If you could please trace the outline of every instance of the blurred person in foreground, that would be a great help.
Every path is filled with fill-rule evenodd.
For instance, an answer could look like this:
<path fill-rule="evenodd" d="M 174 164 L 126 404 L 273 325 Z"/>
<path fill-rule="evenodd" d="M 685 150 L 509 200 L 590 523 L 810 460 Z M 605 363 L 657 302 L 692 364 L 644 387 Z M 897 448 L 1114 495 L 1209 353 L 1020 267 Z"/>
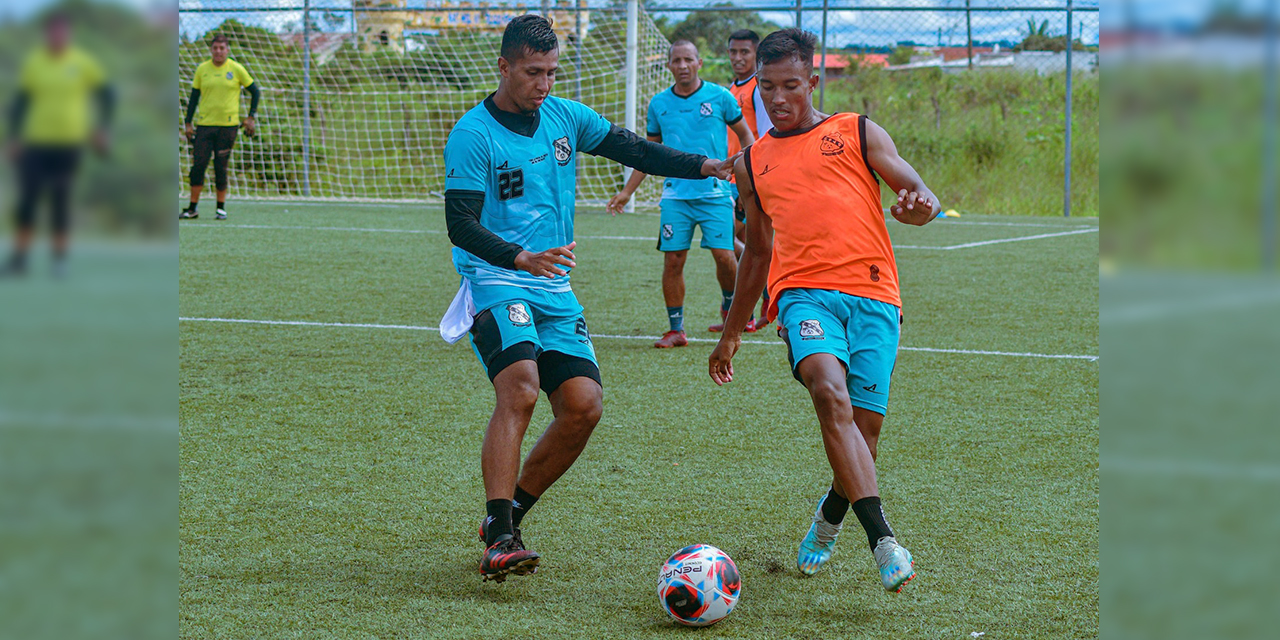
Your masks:
<path fill-rule="evenodd" d="M 746 210 L 746 244 L 722 338 L 709 358 L 709 375 L 720 386 L 734 379 L 731 360 L 740 346 L 741 334 L 767 282 L 771 296 L 766 319 L 777 319 L 794 377 L 809 390 L 834 480 L 820 499 L 796 558 L 800 572 L 813 575 L 829 560 L 847 512 L 852 511 L 864 529 L 886 591 L 898 593 L 915 574 L 911 554 L 899 544 L 881 506 L 875 460 L 898 349 L 901 309 L 896 263 L 880 204 L 881 178 L 899 195 L 889 212 L 903 224 L 924 225 L 940 210 L 937 198 L 909 162 L 900 157 L 887 131 L 857 113 L 827 115 L 816 110 L 811 100 L 819 79 L 812 66 L 817 37 L 801 29 L 787 28 L 765 37 L 757 50 L 759 88 L 774 128 L 746 150 L 735 166 L 741 202 Z"/>
<path fill-rule="evenodd" d="M 215 35 L 210 43 L 211 58 L 200 64 L 195 71 L 185 119 L 185 134 L 192 143 L 193 160 L 189 176 L 190 198 L 188 207 L 180 212 L 179 219 L 195 219 L 209 161 L 213 158 L 216 193 L 215 219 L 222 220 L 227 219 L 226 202 L 229 184 L 228 171 L 231 153 L 241 124 L 247 135 L 252 138 L 256 130 L 256 113 L 261 95 L 260 88 L 243 65 L 229 58 L 229 44 L 225 35 Z M 251 101 L 247 115 L 242 122 L 240 118 L 240 93 L 242 88 L 249 92 Z M 198 108 L 203 99 L 203 108 Z"/>
<path fill-rule="evenodd" d="M 10 106 L 8 156 L 18 167 L 17 229 L 12 254 L 0 269 L 0 277 L 22 275 L 26 272 L 28 256 L 34 234 L 36 209 L 40 196 L 47 191 L 51 199 L 53 239 L 53 274 L 58 277 L 66 276 L 70 221 L 70 195 L 83 147 L 88 141 L 104 157 L 108 147 L 106 129 L 111 117 L 114 95 L 102 68 L 94 58 L 71 44 L 71 20 L 66 14 L 55 13 L 45 20 L 45 43 L 30 53 L 21 67 L 18 91 Z M 98 127 L 93 127 L 90 104 L 97 101 Z"/>

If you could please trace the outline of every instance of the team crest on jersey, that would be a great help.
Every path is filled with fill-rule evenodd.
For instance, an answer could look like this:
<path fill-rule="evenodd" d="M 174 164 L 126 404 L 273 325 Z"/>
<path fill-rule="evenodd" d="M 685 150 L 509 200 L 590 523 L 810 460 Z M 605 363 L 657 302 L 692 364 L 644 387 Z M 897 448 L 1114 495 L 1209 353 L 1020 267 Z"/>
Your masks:
<path fill-rule="evenodd" d="M 713 114 L 713 109 L 712 104 L 708 102 L 700 103 L 699 111 L 702 116 L 709 116 Z"/>
<path fill-rule="evenodd" d="M 568 163 L 572 156 L 572 149 L 568 137 L 565 136 L 553 141 L 555 155 L 558 165 L 563 166 Z"/>
<path fill-rule="evenodd" d="M 231 70 L 226 73 L 226 79 L 231 80 L 235 79 L 234 78 L 234 74 Z"/>
<path fill-rule="evenodd" d="M 824 332 L 818 320 L 804 320 L 800 322 L 799 331 L 799 335 L 803 340 L 824 339 Z"/>
<path fill-rule="evenodd" d="M 664 239 L 671 239 L 673 236 L 673 226 L 670 224 L 663 224 L 661 232 Z"/>
<path fill-rule="evenodd" d="M 843 154 L 845 145 L 842 137 L 839 132 L 833 132 L 823 136 L 821 140 L 821 151 L 823 155 L 830 156 Z"/>
<path fill-rule="evenodd" d="M 517 302 L 507 305 L 509 319 L 514 326 L 527 326 L 531 324 L 531 318 L 525 304 Z"/>

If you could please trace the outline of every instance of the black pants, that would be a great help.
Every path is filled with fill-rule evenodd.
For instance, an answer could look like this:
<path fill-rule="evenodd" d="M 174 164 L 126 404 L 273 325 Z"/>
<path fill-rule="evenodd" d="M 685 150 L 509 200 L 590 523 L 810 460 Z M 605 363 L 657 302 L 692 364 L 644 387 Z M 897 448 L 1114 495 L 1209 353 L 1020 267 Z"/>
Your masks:
<path fill-rule="evenodd" d="M 193 146 L 193 159 L 189 179 L 190 186 L 204 186 L 204 178 L 211 155 L 213 159 L 215 176 L 215 186 L 218 191 L 225 191 L 228 187 L 228 168 L 230 157 L 238 132 L 238 126 L 197 126 Z"/>
<path fill-rule="evenodd" d="M 31 145 L 25 146 L 18 161 L 19 192 L 16 216 L 19 229 L 32 229 L 34 225 L 38 200 L 46 190 L 50 193 L 52 208 L 52 226 L 55 234 L 67 233 L 70 225 L 70 198 L 72 185 L 79 162 L 80 150 L 79 146 L 53 146 Z"/>

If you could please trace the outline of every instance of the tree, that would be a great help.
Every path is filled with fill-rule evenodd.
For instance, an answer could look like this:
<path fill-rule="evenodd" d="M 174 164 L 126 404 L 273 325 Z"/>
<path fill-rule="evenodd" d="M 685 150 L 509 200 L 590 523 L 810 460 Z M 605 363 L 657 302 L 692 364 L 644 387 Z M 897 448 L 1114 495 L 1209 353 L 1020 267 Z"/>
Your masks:
<path fill-rule="evenodd" d="M 909 64 L 915 53 L 915 48 L 911 46 L 899 46 L 892 51 L 887 59 L 888 64 L 893 66 Z"/>
<path fill-rule="evenodd" d="M 682 22 L 671 24 L 666 22 L 656 23 L 670 41 L 685 39 L 697 45 L 703 56 L 722 54 L 727 47 L 729 35 L 738 29 L 752 29 L 762 38 L 779 29 L 779 26 L 762 18 L 755 11 L 744 10 L 740 11 L 692 11 Z M 736 6 L 731 2 L 722 2 L 708 6 L 722 8 Z"/>
<path fill-rule="evenodd" d="M 1037 26 L 1033 19 L 1027 19 L 1027 34 L 1023 41 L 1014 47 L 1014 51 L 1042 51 L 1061 52 L 1067 49 L 1067 39 L 1065 35 L 1050 35 L 1048 20 L 1044 20 Z M 1086 47 L 1077 39 L 1072 41 L 1072 49 L 1076 51 L 1083 51 Z"/>

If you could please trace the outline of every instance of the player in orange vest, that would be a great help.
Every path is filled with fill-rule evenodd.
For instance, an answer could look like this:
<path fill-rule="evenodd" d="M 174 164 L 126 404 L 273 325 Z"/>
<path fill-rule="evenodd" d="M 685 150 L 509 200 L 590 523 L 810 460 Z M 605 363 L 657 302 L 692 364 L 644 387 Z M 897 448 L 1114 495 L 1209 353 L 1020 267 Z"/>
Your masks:
<path fill-rule="evenodd" d="M 875 469 L 876 448 L 885 413 L 901 322 L 897 269 L 881 206 L 879 179 L 883 179 L 899 196 L 889 212 L 903 224 L 925 225 L 941 210 L 937 198 L 911 166 L 901 158 L 886 131 L 860 114 L 822 114 L 813 107 L 812 94 L 818 83 L 812 64 L 816 37 L 793 27 L 768 35 L 758 48 L 760 90 L 774 129 L 745 151 L 735 168 L 742 203 L 746 210 L 747 239 L 724 332 L 709 360 L 709 375 L 720 386 L 733 379 L 732 360 L 755 301 L 767 283 L 771 296 L 767 318 L 777 318 L 794 376 L 809 390 L 835 480 L 820 501 L 796 557 L 801 572 L 815 574 L 829 559 L 846 513 L 852 509 L 866 533 L 886 590 L 897 593 L 915 574 L 910 553 L 898 543 L 881 507 Z"/>
<path fill-rule="evenodd" d="M 738 103 L 747 124 L 755 139 L 768 132 L 772 125 L 760 97 L 756 75 L 756 50 L 761 38 L 755 31 L 742 29 L 731 33 L 728 42 L 728 54 L 735 77 L 729 88 Z M 737 202 L 737 188 L 731 179 L 731 187 L 735 203 L 734 214 L 735 256 L 740 259 L 745 241 L 745 212 Z M 759 318 L 752 318 L 745 327 L 745 332 L 754 332 L 768 325 L 765 314 L 768 303 L 767 290 L 762 297 L 762 305 Z M 729 158 L 742 149 L 731 128 L 728 132 Z M 723 323 L 709 326 L 709 331 L 716 332 L 723 331 Z"/>

